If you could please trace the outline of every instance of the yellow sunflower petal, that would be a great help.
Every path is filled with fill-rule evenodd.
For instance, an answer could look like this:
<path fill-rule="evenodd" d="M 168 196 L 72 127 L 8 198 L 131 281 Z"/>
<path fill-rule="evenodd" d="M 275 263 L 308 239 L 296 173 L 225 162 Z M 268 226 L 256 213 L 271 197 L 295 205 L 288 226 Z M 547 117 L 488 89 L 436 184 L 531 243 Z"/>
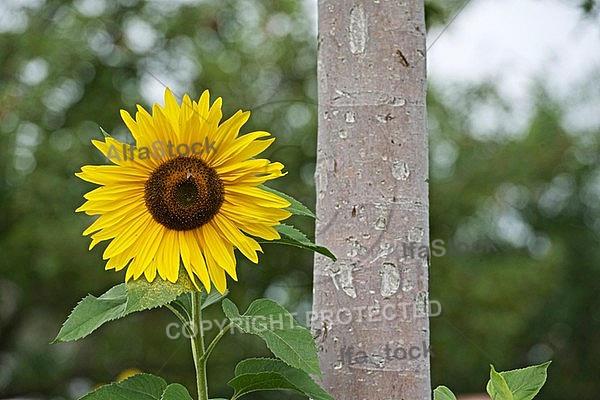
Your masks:
<path fill-rule="evenodd" d="M 83 166 L 81 172 L 74 174 L 77 176 L 89 182 L 102 185 L 115 184 L 136 184 L 148 178 L 148 174 L 144 171 L 133 168 L 126 168 L 115 165 L 103 165 L 101 166 Z"/>
<path fill-rule="evenodd" d="M 165 230 L 161 225 L 153 223 L 149 223 L 145 234 L 143 238 L 143 247 L 139 254 L 136 255 L 136 260 L 138 260 L 138 265 L 140 269 L 145 275 L 148 281 L 152 282 L 156 276 L 157 270 L 157 266 L 154 261 Z M 133 271 L 135 276 L 137 271 Z"/>
<path fill-rule="evenodd" d="M 210 107 L 210 92 L 206 89 L 201 95 L 199 100 L 196 104 L 194 111 L 201 116 L 203 120 L 210 122 L 210 120 L 208 119 Z M 221 116 L 217 119 L 220 120 Z M 220 109 L 220 105 L 218 108 Z"/>
<path fill-rule="evenodd" d="M 239 111 L 219 126 L 217 131 L 213 135 L 215 136 L 209 136 L 209 138 L 216 141 L 217 151 L 206 155 L 205 159 L 212 165 L 213 161 L 217 156 L 220 150 L 228 148 L 239 134 L 239 131 L 242 126 L 248 119 L 251 113 Z M 211 113 L 214 107 L 214 105 L 211 109 Z"/>
<path fill-rule="evenodd" d="M 195 287 L 200 290 L 196 282 L 196 277 L 193 271 L 193 267 L 191 261 L 191 251 L 189 245 L 193 242 L 194 238 L 191 236 L 189 231 L 178 231 L 181 259 L 185 269 Z"/>
<path fill-rule="evenodd" d="M 136 185 L 108 185 L 93 190 L 84 195 L 84 198 L 91 201 L 110 201 L 121 196 L 124 198 L 128 199 L 140 197 L 143 197 L 143 188 Z"/>
<path fill-rule="evenodd" d="M 142 145 L 142 143 L 146 143 L 146 139 L 143 134 L 143 130 L 131 116 L 130 113 L 125 110 L 120 110 L 120 114 L 122 119 L 128 128 L 133 137 L 138 145 Z"/>
<path fill-rule="evenodd" d="M 155 263 L 151 263 L 151 264 L 147 266 L 144 270 L 144 276 L 148 282 L 153 282 L 156 277 L 157 273 L 157 267 Z"/>
<path fill-rule="evenodd" d="M 220 234 L 220 232 L 213 227 L 213 221 L 212 221 L 203 226 L 203 231 L 206 244 L 206 251 L 210 253 L 212 257 L 220 267 L 226 271 L 231 277 L 237 280 L 237 276 L 235 268 L 235 258 L 232 251 L 233 247 L 230 243 L 225 241 L 225 237 Z"/>
<path fill-rule="evenodd" d="M 155 142 L 162 143 L 162 147 L 166 148 L 170 143 L 176 146 L 179 143 L 177 131 L 178 131 L 178 125 L 174 125 L 165 114 L 162 108 L 156 105 L 155 105 L 153 109 L 154 122 L 156 129 Z"/>
<path fill-rule="evenodd" d="M 256 156 L 270 145 L 274 139 L 270 141 L 257 141 L 257 139 L 271 135 L 267 132 L 257 131 L 242 136 L 231 142 L 229 146 L 221 149 L 211 161 L 211 166 L 216 167 L 227 161 L 231 161 L 241 152 L 250 150 L 249 155 L 246 159 Z M 266 145 L 261 150 L 260 145 L 266 143 Z"/>
<path fill-rule="evenodd" d="M 159 254 L 162 255 L 162 261 L 160 266 L 159 264 L 159 272 L 163 272 L 163 278 L 173 283 L 176 282 L 179 274 L 179 266 L 180 258 L 177 234 L 177 231 L 170 230 L 166 230 L 163 236 L 163 240 L 159 249 Z"/>
<path fill-rule="evenodd" d="M 108 245 L 103 254 L 104 259 L 107 259 L 121 253 L 136 243 L 135 242 L 143 232 L 141 228 L 146 222 L 147 224 L 148 217 L 144 215 L 140 212 L 127 221 L 125 228 L 116 237 L 112 231 L 114 231 L 113 227 L 106 227 L 101 231 L 95 234 L 91 237 L 103 240 L 112 239 L 111 243 Z"/>
<path fill-rule="evenodd" d="M 222 98 L 218 97 L 208 111 L 208 115 L 206 116 L 206 120 L 209 125 L 214 125 L 219 123 L 222 118 Z M 209 97 L 209 92 L 205 91 L 202 96 L 201 101 L 205 98 L 208 105 Z M 200 114 L 203 115 L 205 114 Z"/>
<path fill-rule="evenodd" d="M 227 219 L 219 216 L 215 216 L 215 224 L 222 233 L 231 240 L 233 245 L 237 248 L 250 260 L 254 263 L 258 263 L 257 251 L 263 252 L 261 246 L 252 238 L 245 235 Z"/>
<path fill-rule="evenodd" d="M 135 211 L 140 205 L 135 202 L 123 205 L 117 210 L 111 213 L 104 214 L 97 218 L 83 233 L 83 235 L 88 235 L 103 229 L 108 226 L 113 226 L 117 224 L 128 217 L 131 213 Z"/>
<path fill-rule="evenodd" d="M 120 255 L 110 258 L 107 262 L 105 268 L 106 270 L 115 269 L 115 271 L 119 271 L 126 267 L 130 259 L 129 257 L 128 259 L 126 254 L 120 254 Z"/>
<path fill-rule="evenodd" d="M 228 219 L 234 224 L 243 223 L 252 223 L 271 226 L 279 224 L 279 221 L 283 220 L 290 216 L 290 212 L 284 209 L 278 209 L 259 207 L 254 205 L 246 204 L 245 206 L 235 205 L 226 200 L 221 207 L 220 214 Z"/>
<path fill-rule="evenodd" d="M 226 288 L 226 281 L 225 270 L 219 266 L 217 262 L 213 257 L 212 253 L 208 247 L 207 241 L 203 230 L 199 230 L 197 233 L 200 239 L 201 244 L 204 250 L 203 254 L 205 258 L 208 271 L 211 281 L 213 285 L 220 293 L 224 293 Z"/>
<path fill-rule="evenodd" d="M 260 140 L 256 140 L 252 142 L 246 144 L 245 146 L 238 149 L 237 153 L 232 153 L 232 158 L 228 161 L 229 163 L 242 161 L 256 156 L 261 153 L 269 147 L 275 140 L 275 138 L 269 138 L 271 139 Z"/>
<path fill-rule="evenodd" d="M 239 199 L 242 199 L 250 203 L 266 207 L 270 207 L 283 208 L 288 207 L 292 204 L 290 202 L 275 194 L 256 187 L 242 186 L 232 186 L 234 185 L 225 188 L 225 193 Z"/>
<path fill-rule="evenodd" d="M 173 127 L 177 127 L 178 118 L 179 112 L 179 106 L 175 97 L 169 88 L 165 91 L 164 98 L 165 102 L 164 111 L 165 115 L 168 119 Z"/>
<path fill-rule="evenodd" d="M 237 163 L 238 167 L 229 169 L 227 172 L 222 172 L 221 168 L 216 170 L 221 171 L 220 176 L 221 180 L 226 182 L 229 184 L 237 184 L 249 186 L 254 186 L 262 184 L 269 180 L 275 179 L 286 175 L 287 174 L 281 171 L 282 167 L 280 163 L 271 163 L 262 168 L 261 169 L 262 174 L 257 174 L 255 170 L 245 163 Z"/>
<path fill-rule="evenodd" d="M 208 293 L 211 289 L 211 283 L 206 263 L 204 256 L 201 251 L 201 245 L 202 241 L 198 234 L 199 230 L 188 231 L 189 244 L 191 244 L 189 248 L 190 252 L 190 262 L 192 267 L 192 271 L 200 280 L 204 286 Z"/>

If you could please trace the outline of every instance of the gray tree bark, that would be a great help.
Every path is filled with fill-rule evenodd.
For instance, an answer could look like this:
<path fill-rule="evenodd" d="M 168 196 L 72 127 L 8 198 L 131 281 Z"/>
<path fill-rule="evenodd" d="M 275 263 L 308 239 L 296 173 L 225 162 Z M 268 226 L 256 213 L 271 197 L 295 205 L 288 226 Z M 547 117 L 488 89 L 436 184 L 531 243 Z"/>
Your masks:
<path fill-rule="evenodd" d="M 336 263 L 319 255 L 315 257 L 313 321 L 312 326 L 319 349 L 321 367 L 324 373 L 324 387 L 338 400 L 370 399 L 396 399 L 417 400 L 430 399 L 428 295 L 429 239 L 428 210 L 428 145 L 426 123 L 425 88 L 426 83 L 424 3 L 416 0 L 319 0 L 319 24 L 318 87 L 319 93 L 319 130 L 316 178 L 318 219 L 316 230 L 317 243 L 329 247 L 338 257 Z"/>

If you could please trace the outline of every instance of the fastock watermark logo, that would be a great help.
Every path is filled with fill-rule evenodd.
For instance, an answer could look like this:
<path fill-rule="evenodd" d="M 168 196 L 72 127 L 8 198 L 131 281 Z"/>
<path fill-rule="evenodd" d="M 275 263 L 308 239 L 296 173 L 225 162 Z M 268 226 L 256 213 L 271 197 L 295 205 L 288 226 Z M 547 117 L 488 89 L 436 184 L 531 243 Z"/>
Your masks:
<path fill-rule="evenodd" d="M 402 242 L 403 258 L 415 258 L 415 256 L 423 259 L 428 257 L 431 255 L 435 257 L 442 257 L 447 254 L 451 256 L 464 255 L 471 253 L 477 254 L 493 252 L 499 252 L 494 243 L 486 234 L 485 239 L 481 239 L 471 242 L 473 243 L 461 242 L 454 242 L 450 239 L 446 245 L 445 241 L 441 239 L 436 239 L 431 242 L 431 248 L 435 249 L 432 251 L 428 245 L 422 245 L 418 246 L 419 243 L 414 241 L 408 242 Z"/>
<path fill-rule="evenodd" d="M 153 142 L 150 147 L 136 147 L 123 143 L 121 153 L 116 146 L 111 144 L 108 149 L 106 157 L 112 161 L 123 161 L 146 160 L 151 158 L 156 159 L 163 158 L 167 156 L 173 158 L 178 156 L 183 157 L 194 155 L 198 156 L 203 154 L 208 155 L 212 152 L 216 154 L 215 141 L 209 141 L 209 137 L 205 137 L 203 142 L 195 142 L 190 145 L 186 143 L 174 144 L 169 140 L 166 144 L 162 141 L 158 140 Z"/>
<path fill-rule="evenodd" d="M 421 346 L 411 346 L 407 348 L 403 346 L 396 346 L 386 343 L 385 346 L 381 345 L 371 345 L 366 351 L 362 350 L 358 350 L 353 346 L 343 346 L 340 350 L 340 358 L 336 361 L 338 362 L 336 368 L 341 368 L 345 365 L 352 365 L 369 363 L 382 367 L 387 363 L 397 361 L 416 360 L 420 358 L 426 358 L 435 356 L 432 351 L 432 346 L 423 341 Z"/>

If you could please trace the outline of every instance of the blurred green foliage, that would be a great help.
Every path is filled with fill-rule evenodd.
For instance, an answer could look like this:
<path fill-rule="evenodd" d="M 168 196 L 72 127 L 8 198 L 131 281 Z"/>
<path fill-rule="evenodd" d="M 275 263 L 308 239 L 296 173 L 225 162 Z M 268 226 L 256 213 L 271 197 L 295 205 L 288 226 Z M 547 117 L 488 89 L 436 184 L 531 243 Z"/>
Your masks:
<path fill-rule="evenodd" d="M 467 391 L 487 377 L 487 371 L 481 365 L 485 358 L 501 365 L 517 367 L 553 360 L 547 385 L 542 391 L 544 398 L 596 398 L 599 388 L 593 377 L 600 366 L 600 302 L 595 287 L 600 278 L 599 259 L 600 208 L 599 129 L 575 132 L 566 130 L 561 108 L 544 90 L 540 89 L 532 118 L 518 138 L 501 137 L 501 133 L 492 140 L 481 141 L 467 123 L 475 113 L 475 104 L 494 103 L 494 98 L 488 94 L 465 90 L 456 96 L 470 96 L 470 101 L 443 104 L 433 89 L 429 96 L 432 142 L 431 221 L 431 237 L 462 240 L 468 243 L 489 234 L 499 246 L 499 252 L 433 259 L 431 273 L 431 297 L 441 302 L 444 311 L 440 317 L 431 319 L 432 342 L 436 351 L 432 366 L 435 383 L 461 382 L 458 390 Z"/>
<path fill-rule="evenodd" d="M 73 399 L 93 386 L 114 380 L 122 371 L 132 367 L 193 387 L 192 362 L 186 338 L 167 339 L 166 326 L 175 319 L 165 310 L 143 313 L 109 324 L 83 341 L 49 346 L 71 308 L 87 293 L 98 295 L 123 279 L 123 274 L 103 271 L 102 245 L 88 253 L 89 239 L 80 235 L 91 219 L 73 212 L 83 202 L 82 194 L 93 188 L 72 175 L 84 164 L 106 162 L 89 142 L 101 136 L 98 125 L 122 140 L 131 141 L 117 111 L 121 108 L 134 112 L 136 102 L 147 107 L 162 100 L 164 85 L 197 98 L 205 88 L 224 99 L 224 116 L 242 108 L 254 111 L 245 131 L 268 130 L 278 138 L 266 155 L 285 164 L 289 174 L 275 185 L 314 208 L 314 171 L 316 136 L 316 42 L 313 10 L 305 3 L 291 0 L 189 1 L 29 0 L 3 4 L 0 28 L 0 321 L 0 398 L 21 397 Z M 519 135 L 480 136 L 470 123 L 481 103 L 502 109 L 492 85 L 457 89 L 454 99 L 430 89 L 429 104 L 431 139 L 431 237 L 470 241 L 488 234 L 502 251 L 496 253 L 432 259 L 430 298 L 442 303 L 442 316 L 432 318 L 433 384 L 449 384 L 457 392 L 478 391 L 486 381 L 489 363 L 505 370 L 554 359 L 543 394 L 546 399 L 595 399 L 600 387 L 594 373 L 600 369 L 600 300 L 595 287 L 600 278 L 597 261 L 600 214 L 599 131 L 572 131 L 565 127 L 562 106 L 540 87 L 533 117 Z M 256 296 L 272 297 L 302 316 L 311 306 L 312 254 L 289 247 L 267 245 L 259 267 L 239 259 L 239 283 L 231 283 L 231 296 L 243 310 Z M 238 359 L 268 353 L 258 339 L 227 334 L 208 368 L 214 398 L 232 393 L 226 384 Z M 426 2 L 428 24 L 444 23 L 462 2 Z M 307 233 L 313 229 L 310 219 L 294 221 Z M 249 398 L 279 399 L 281 394 L 259 394 Z M 220 321 L 223 316 L 217 309 L 206 316 Z"/>

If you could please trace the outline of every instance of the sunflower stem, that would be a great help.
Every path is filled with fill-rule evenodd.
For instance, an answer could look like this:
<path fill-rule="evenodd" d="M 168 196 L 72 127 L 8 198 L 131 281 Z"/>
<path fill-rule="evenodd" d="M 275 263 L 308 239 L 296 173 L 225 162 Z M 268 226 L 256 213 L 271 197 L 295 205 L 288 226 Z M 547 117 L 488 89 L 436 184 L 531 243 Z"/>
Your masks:
<path fill-rule="evenodd" d="M 174 307 L 170 304 L 166 304 L 165 307 L 171 311 L 180 321 L 183 325 L 183 326 L 187 326 L 187 325 L 189 321 Z"/>
<path fill-rule="evenodd" d="M 201 296 L 201 292 L 194 292 L 191 294 L 192 306 L 192 328 L 194 331 L 191 337 L 192 352 L 195 366 L 198 395 L 198 400 L 208 400 L 208 392 L 206 372 L 206 367 L 207 361 L 205 356 L 204 337 L 202 321 Z"/>

